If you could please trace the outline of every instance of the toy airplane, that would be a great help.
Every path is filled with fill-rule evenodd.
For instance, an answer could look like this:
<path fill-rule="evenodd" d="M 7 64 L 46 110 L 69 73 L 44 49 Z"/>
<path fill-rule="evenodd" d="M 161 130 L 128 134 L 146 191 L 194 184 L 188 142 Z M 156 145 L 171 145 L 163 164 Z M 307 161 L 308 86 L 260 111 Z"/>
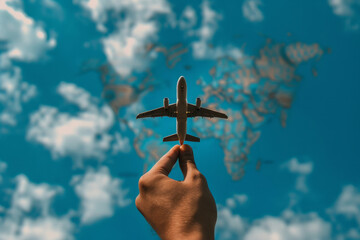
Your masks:
<path fill-rule="evenodd" d="M 177 102 L 169 105 L 169 99 L 164 97 L 164 106 L 156 109 L 139 114 L 136 118 L 159 117 L 167 116 L 170 117 L 177 117 L 177 133 L 163 138 L 163 142 L 174 141 L 179 141 L 181 146 L 185 141 L 201 142 L 199 138 L 186 133 L 187 127 L 187 117 L 207 117 L 212 118 L 214 117 L 227 119 L 228 118 L 226 114 L 208 109 L 201 107 L 201 102 L 200 98 L 196 98 L 196 105 L 191 104 L 187 102 L 187 87 L 185 77 L 181 76 L 178 81 L 177 86 Z"/>

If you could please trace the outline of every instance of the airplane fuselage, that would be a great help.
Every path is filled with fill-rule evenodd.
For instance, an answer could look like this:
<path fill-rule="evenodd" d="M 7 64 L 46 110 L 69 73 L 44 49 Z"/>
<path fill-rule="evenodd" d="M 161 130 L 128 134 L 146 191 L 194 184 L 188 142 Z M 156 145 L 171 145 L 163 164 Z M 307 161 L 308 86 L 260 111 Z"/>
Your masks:
<path fill-rule="evenodd" d="M 181 78 L 178 80 L 177 87 L 177 100 L 176 104 L 177 114 L 177 134 L 179 139 L 180 145 L 182 145 L 185 139 L 187 130 L 187 90 L 186 82 L 185 78 Z"/>

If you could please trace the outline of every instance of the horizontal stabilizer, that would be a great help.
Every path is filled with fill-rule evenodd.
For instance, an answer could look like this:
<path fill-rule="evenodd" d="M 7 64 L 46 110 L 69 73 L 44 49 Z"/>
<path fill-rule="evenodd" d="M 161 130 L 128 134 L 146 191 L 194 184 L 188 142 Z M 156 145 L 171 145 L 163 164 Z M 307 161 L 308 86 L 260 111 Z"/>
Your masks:
<path fill-rule="evenodd" d="M 196 142 L 200 142 L 200 138 L 187 134 L 186 135 L 185 140 L 188 141 Z"/>
<path fill-rule="evenodd" d="M 180 140 L 179 139 L 177 134 L 174 134 L 163 138 L 163 142 L 176 141 Z"/>

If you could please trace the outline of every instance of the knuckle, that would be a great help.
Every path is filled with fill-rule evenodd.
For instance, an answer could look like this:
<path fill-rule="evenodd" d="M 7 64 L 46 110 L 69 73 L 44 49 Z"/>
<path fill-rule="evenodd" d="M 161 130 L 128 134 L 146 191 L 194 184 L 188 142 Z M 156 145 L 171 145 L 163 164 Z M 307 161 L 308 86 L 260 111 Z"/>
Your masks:
<path fill-rule="evenodd" d="M 135 200 L 135 204 L 138 210 L 139 208 L 140 210 L 141 205 L 140 201 L 141 203 L 141 199 L 140 195 L 138 195 Z"/>
<path fill-rule="evenodd" d="M 163 175 L 150 175 L 146 174 L 141 177 L 140 176 L 139 183 L 139 190 L 142 194 L 147 192 L 158 184 L 156 183 L 158 182 L 161 180 L 162 176 Z"/>
<path fill-rule="evenodd" d="M 139 191 L 142 192 L 146 192 L 150 187 L 150 182 L 147 176 L 146 175 L 142 175 L 144 176 L 140 177 L 139 182 Z"/>
<path fill-rule="evenodd" d="M 192 175 L 192 180 L 196 182 L 201 183 L 206 182 L 206 178 L 205 177 L 200 171 L 196 170 L 195 170 Z"/>

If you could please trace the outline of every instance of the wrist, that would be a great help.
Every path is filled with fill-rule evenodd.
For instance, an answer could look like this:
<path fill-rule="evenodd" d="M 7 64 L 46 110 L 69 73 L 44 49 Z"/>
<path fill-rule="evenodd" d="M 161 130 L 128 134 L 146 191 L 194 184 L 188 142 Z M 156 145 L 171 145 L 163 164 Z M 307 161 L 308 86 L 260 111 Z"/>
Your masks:
<path fill-rule="evenodd" d="M 185 232 L 187 231 L 181 232 L 170 232 L 172 231 L 167 232 L 165 236 L 160 236 L 162 240 L 184 240 L 182 239 L 191 240 L 214 240 L 214 230 L 210 231 L 198 230 L 192 230 L 194 231 Z"/>

